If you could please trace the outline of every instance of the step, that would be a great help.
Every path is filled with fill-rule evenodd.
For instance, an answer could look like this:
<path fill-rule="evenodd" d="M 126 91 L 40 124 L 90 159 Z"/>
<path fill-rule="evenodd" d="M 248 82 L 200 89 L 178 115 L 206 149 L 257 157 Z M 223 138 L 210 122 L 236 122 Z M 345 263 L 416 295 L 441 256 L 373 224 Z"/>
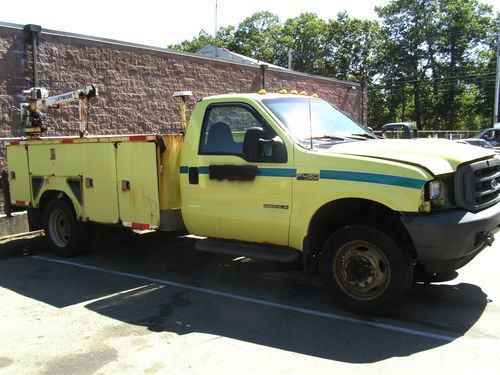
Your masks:
<path fill-rule="evenodd" d="M 211 239 L 204 239 L 196 242 L 195 247 L 197 250 L 206 252 L 252 258 L 287 263 L 295 262 L 301 259 L 302 253 L 291 248 L 240 242 L 227 240 Z"/>

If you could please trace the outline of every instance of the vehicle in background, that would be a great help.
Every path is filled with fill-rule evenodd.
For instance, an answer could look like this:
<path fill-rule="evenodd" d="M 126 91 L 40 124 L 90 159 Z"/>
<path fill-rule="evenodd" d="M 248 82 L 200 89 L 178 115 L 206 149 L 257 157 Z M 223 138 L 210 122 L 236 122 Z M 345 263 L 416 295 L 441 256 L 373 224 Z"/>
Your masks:
<path fill-rule="evenodd" d="M 482 139 L 486 141 L 496 148 L 500 147 L 500 128 L 488 128 L 480 131 L 474 138 L 478 139 Z"/>
<path fill-rule="evenodd" d="M 417 127 L 414 123 L 406 122 L 399 123 L 389 123 L 382 126 L 382 135 L 384 138 L 397 139 L 409 139 L 418 138 L 418 132 Z"/>
<path fill-rule="evenodd" d="M 488 149 L 490 149 L 498 154 L 500 153 L 500 150 L 495 149 L 495 147 L 485 140 L 484 139 L 476 138 L 469 138 L 465 139 L 461 139 L 454 141 L 458 143 L 468 144 Z"/>

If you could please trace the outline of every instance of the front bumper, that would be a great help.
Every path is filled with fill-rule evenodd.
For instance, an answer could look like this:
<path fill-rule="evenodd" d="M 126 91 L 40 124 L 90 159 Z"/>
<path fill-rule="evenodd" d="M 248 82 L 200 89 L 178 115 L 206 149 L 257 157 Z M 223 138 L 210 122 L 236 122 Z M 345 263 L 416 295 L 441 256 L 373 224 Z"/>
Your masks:
<path fill-rule="evenodd" d="M 409 215 L 403 215 L 401 219 L 412 239 L 419 261 L 428 273 L 436 273 L 452 271 L 458 269 L 466 264 L 485 247 L 491 244 L 494 239 L 493 235 L 500 229 L 500 202 L 491 207 L 476 213 L 469 212 L 464 210 L 453 210 L 437 213 Z"/>

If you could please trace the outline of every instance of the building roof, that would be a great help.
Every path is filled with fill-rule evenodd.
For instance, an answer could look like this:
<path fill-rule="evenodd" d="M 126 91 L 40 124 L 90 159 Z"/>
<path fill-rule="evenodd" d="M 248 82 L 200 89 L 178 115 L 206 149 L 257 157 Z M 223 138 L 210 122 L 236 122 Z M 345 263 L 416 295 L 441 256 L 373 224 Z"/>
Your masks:
<path fill-rule="evenodd" d="M 268 67 L 285 70 L 290 70 L 264 61 L 251 58 L 228 50 L 229 49 L 216 47 L 212 45 L 206 45 L 200 49 L 195 53 L 201 56 L 223 60 L 246 64 L 250 65 L 259 66 L 263 64 L 267 65 Z"/>

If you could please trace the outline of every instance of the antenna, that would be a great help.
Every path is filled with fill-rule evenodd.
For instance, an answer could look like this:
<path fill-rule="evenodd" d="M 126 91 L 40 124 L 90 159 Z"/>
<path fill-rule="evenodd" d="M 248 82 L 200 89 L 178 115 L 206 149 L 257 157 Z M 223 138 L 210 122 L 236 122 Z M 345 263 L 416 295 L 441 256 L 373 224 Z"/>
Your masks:
<path fill-rule="evenodd" d="M 218 0 L 215 0 L 215 27 L 214 38 L 216 38 L 217 34 L 217 21 L 218 5 Z"/>

